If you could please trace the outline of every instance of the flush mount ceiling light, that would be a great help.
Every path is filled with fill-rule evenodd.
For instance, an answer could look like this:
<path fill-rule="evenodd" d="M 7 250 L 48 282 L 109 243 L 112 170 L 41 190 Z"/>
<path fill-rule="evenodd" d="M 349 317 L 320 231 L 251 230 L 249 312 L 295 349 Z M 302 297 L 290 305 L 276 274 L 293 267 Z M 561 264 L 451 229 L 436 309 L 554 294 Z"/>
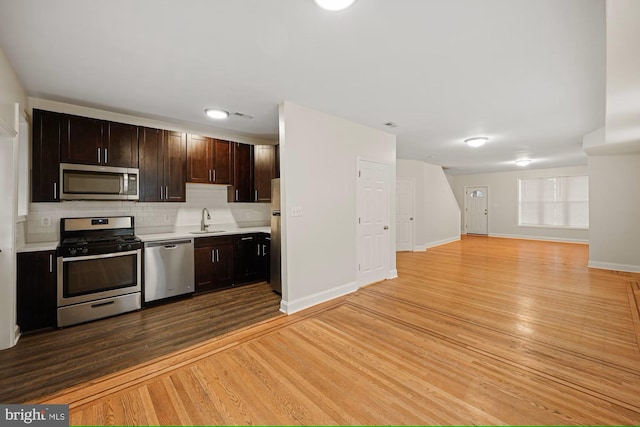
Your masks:
<path fill-rule="evenodd" d="M 225 119 L 229 117 L 229 112 L 224 110 L 218 109 L 207 109 L 206 108 L 205 113 L 209 118 L 216 119 Z"/>
<path fill-rule="evenodd" d="M 348 8 L 354 4 L 357 0 L 315 0 L 315 3 L 321 8 L 328 11 L 340 11 Z"/>
<path fill-rule="evenodd" d="M 531 162 L 531 160 L 529 159 L 520 159 L 522 160 L 518 160 L 515 162 L 517 166 L 523 167 L 528 166 Z"/>
<path fill-rule="evenodd" d="M 483 145 L 487 142 L 489 138 L 487 137 L 473 137 L 471 138 L 465 139 L 464 142 L 471 147 L 479 147 Z"/>

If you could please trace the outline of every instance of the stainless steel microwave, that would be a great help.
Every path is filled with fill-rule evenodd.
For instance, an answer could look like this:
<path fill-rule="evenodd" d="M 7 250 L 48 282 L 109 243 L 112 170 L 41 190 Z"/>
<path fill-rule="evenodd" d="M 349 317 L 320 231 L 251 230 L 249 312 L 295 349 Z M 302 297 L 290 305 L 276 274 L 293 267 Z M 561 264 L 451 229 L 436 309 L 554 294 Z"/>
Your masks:
<path fill-rule="evenodd" d="M 139 169 L 102 166 L 60 163 L 60 200 L 139 200 Z"/>

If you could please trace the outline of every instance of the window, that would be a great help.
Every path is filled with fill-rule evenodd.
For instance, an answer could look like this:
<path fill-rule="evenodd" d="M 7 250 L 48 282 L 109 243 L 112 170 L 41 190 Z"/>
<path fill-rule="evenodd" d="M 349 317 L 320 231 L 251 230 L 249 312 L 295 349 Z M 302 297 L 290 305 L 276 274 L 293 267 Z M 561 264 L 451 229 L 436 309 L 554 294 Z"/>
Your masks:
<path fill-rule="evenodd" d="M 589 222 L 588 176 L 566 176 L 564 177 L 529 178 L 519 180 L 519 225 L 529 225 L 580 228 L 588 228 Z"/>

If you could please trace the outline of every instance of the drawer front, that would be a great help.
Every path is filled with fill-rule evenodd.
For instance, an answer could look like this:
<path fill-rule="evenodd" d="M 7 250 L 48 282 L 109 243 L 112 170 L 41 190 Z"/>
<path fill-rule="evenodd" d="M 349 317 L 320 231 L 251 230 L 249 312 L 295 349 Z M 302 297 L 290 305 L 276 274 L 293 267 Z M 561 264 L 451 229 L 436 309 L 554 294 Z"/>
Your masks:
<path fill-rule="evenodd" d="M 213 236 L 209 237 L 201 237 L 194 239 L 195 248 L 202 248 L 228 244 L 233 244 L 233 236 Z"/>

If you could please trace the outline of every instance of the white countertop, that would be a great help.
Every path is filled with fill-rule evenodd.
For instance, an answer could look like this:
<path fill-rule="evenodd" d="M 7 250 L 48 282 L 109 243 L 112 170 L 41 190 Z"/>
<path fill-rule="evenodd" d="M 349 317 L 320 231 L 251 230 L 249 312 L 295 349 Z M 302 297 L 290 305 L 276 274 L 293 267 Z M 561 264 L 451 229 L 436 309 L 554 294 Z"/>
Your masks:
<path fill-rule="evenodd" d="M 218 236 L 222 236 L 242 234 L 259 233 L 265 233 L 270 234 L 270 226 L 247 227 L 219 226 L 212 224 L 209 228 L 211 231 L 224 230 L 220 232 L 201 234 L 194 234 L 189 232 L 199 230 L 199 226 L 179 227 L 172 232 L 149 234 L 136 234 L 144 242 L 148 242 L 179 239 Z M 26 243 L 17 247 L 16 250 L 18 253 L 27 252 L 33 252 L 55 250 L 58 245 L 58 241 L 46 242 Z"/>
<path fill-rule="evenodd" d="M 59 241 L 53 241 L 51 242 L 47 242 L 27 243 L 20 245 L 16 247 L 16 253 L 47 251 L 54 250 L 57 248 Z"/>
<path fill-rule="evenodd" d="M 217 227 L 213 224 L 209 226 L 209 230 L 214 231 L 222 230 L 218 232 L 211 232 L 203 234 L 195 234 L 190 232 L 199 230 L 199 226 L 193 226 L 182 228 L 177 228 L 174 232 L 153 234 L 136 234 L 143 242 L 148 242 L 189 238 L 209 237 L 256 233 L 265 233 L 270 234 L 270 226 L 250 227 L 245 227 L 241 228 L 235 227 Z"/>

